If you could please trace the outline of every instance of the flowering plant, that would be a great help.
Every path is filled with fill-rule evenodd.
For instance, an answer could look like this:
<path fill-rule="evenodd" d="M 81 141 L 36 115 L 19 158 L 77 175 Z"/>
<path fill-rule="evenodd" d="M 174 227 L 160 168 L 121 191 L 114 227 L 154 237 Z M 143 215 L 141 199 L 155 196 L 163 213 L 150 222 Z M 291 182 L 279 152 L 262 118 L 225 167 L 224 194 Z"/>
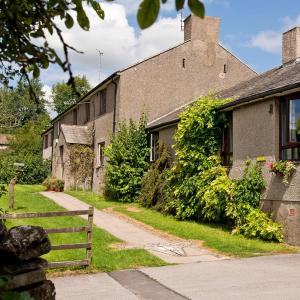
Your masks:
<path fill-rule="evenodd" d="M 272 163 L 269 164 L 269 169 L 270 171 L 278 176 L 283 177 L 283 178 L 282 182 L 286 185 L 288 185 L 288 180 L 293 173 L 295 172 L 296 168 L 295 164 L 291 161 L 285 161 L 279 160 L 279 161 Z"/>

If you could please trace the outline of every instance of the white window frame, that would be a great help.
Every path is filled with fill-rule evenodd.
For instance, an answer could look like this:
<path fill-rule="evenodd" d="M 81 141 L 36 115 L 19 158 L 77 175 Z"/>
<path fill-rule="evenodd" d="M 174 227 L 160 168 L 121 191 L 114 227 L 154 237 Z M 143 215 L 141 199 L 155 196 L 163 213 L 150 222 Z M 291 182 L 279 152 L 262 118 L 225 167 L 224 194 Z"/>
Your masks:
<path fill-rule="evenodd" d="M 157 148 L 155 143 L 155 139 L 154 137 L 159 133 L 155 132 L 152 132 L 154 133 L 150 133 L 150 162 L 154 162 L 156 160 Z"/>

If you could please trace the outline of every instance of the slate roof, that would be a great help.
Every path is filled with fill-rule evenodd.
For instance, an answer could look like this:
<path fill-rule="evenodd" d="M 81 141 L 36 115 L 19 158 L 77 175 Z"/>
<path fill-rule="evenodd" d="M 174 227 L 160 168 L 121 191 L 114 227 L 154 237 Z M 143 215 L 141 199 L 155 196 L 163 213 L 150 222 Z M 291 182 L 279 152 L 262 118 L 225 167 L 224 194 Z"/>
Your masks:
<path fill-rule="evenodd" d="M 89 137 L 88 127 L 86 126 L 70 125 L 62 124 L 61 126 L 61 130 L 65 138 L 67 144 L 77 144 L 90 145 L 91 143 L 91 141 Z"/>
<path fill-rule="evenodd" d="M 300 61 L 293 63 L 275 68 L 264 73 L 247 81 L 242 82 L 229 89 L 222 91 L 217 94 L 220 98 L 234 98 L 235 100 L 221 107 L 224 108 L 231 107 L 256 100 L 256 99 L 268 96 L 283 91 L 300 87 Z"/>
<path fill-rule="evenodd" d="M 191 104 L 192 103 L 187 103 L 187 104 L 176 109 L 165 115 L 158 118 L 147 124 L 146 129 L 153 129 L 165 126 L 171 125 L 178 122 L 180 113 L 184 111 L 187 107 L 187 106 Z"/>

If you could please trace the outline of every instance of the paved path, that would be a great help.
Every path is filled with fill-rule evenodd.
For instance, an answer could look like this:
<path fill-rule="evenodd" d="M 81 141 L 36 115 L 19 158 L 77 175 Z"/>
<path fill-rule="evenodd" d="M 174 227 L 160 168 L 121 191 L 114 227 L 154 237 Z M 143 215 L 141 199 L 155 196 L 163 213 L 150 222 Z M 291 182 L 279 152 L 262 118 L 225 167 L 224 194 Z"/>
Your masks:
<path fill-rule="evenodd" d="M 162 267 L 120 271 L 105 274 L 85 275 L 52 279 L 55 283 L 57 294 L 57 300 L 118 300 L 144 299 L 149 300 L 183 300 L 187 299 L 200 300 L 294 300 L 300 299 L 300 254 L 281 255 L 241 259 L 184 264 Z"/>
<path fill-rule="evenodd" d="M 165 261 L 169 263 L 184 263 L 199 262 L 221 260 L 226 258 L 213 253 L 206 249 L 202 248 L 190 241 L 178 239 L 170 239 L 156 232 L 147 230 L 135 224 L 133 224 L 124 219 L 108 213 L 95 209 L 94 220 L 94 224 L 98 227 L 103 229 L 127 243 L 127 247 L 138 248 L 143 248 Z M 49 192 L 41 192 L 41 194 L 49 198 L 61 206 L 69 210 L 79 210 L 88 208 L 87 204 L 69 195 L 63 193 Z"/>

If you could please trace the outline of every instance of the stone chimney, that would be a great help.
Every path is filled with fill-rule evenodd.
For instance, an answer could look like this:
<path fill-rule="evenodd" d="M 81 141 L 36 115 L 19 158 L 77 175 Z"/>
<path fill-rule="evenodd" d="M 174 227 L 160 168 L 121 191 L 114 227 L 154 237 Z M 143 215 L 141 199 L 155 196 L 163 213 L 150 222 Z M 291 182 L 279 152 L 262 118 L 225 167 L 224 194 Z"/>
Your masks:
<path fill-rule="evenodd" d="M 282 61 L 283 65 L 289 63 L 293 62 L 300 59 L 300 27 L 296 27 L 292 29 L 284 33 L 283 32 L 282 47 Z"/>
<path fill-rule="evenodd" d="M 184 41 L 191 40 L 200 40 L 204 42 L 217 44 L 219 41 L 219 37 L 220 19 L 218 18 L 206 16 L 204 19 L 202 19 L 193 15 L 188 16 L 184 21 Z"/>

